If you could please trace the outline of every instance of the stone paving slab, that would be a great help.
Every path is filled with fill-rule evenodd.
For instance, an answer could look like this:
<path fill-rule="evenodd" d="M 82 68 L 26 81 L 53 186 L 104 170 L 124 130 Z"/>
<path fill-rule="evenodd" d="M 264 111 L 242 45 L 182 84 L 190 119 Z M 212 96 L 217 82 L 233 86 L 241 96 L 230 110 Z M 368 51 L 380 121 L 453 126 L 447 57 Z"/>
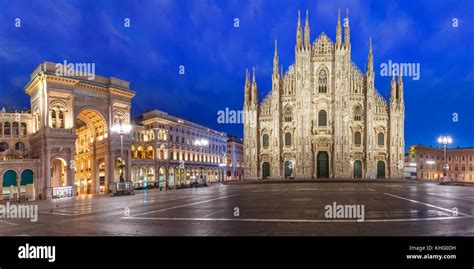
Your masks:
<path fill-rule="evenodd" d="M 130 196 L 116 197 L 99 196 L 95 195 L 65 200 L 28 202 L 38 204 L 40 212 L 38 222 L 32 223 L 27 220 L 8 219 L 0 220 L 0 235 L 21 235 L 42 236 L 47 235 L 70 236 L 202 236 L 245 236 L 332 235 L 336 236 L 347 235 L 366 236 L 383 235 L 396 236 L 459 235 L 474 236 L 474 189 L 460 186 L 442 186 L 436 184 L 410 181 L 387 184 L 358 182 L 333 182 L 333 184 L 311 184 L 305 183 L 283 184 L 279 183 L 257 184 L 215 184 L 205 188 L 173 190 L 169 191 L 149 190 Z M 364 205 L 365 211 L 365 222 L 358 222 L 354 219 L 326 219 L 324 207 L 335 202 L 339 204 Z M 239 215 L 234 215 L 237 207 Z"/>

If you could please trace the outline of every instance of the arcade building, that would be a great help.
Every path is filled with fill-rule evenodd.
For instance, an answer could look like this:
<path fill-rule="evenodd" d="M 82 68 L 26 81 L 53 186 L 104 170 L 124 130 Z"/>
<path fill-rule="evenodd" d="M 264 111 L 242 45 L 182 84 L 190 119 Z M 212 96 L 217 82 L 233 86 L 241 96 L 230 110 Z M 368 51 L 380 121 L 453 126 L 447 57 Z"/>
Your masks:
<path fill-rule="evenodd" d="M 196 181 L 202 183 L 217 181 L 224 178 L 226 159 L 226 134 L 171 116 L 164 112 L 155 110 L 143 114 L 131 121 L 130 113 L 131 101 L 135 94 L 130 88 L 129 82 L 115 78 L 80 76 L 69 75 L 75 72 L 67 72 L 68 76 L 57 75 L 57 64 L 45 61 L 34 70 L 24 90 L 30 97 L 30 109 L 22 111 L 9 111 L 4 108 L 0 111 L 0 200 L 11 200 L 21 198 L 30 200 L 68 197 L 87 194 L 108 193 L 111 185 L 120 181 L 122 175 L 126 181 L 133 181 L 134 187 L 141 187 L 145 184 L 158 184 L 164 187 L 171 188 Z M 116 132 L 114 126 L 131 125 L 131 131 L 125 134 Z"/>

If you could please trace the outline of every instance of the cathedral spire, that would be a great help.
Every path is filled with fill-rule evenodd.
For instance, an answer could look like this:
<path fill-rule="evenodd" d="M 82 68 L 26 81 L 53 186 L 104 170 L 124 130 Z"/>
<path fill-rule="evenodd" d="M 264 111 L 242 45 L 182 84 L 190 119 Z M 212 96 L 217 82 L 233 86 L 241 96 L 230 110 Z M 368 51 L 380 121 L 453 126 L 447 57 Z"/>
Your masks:
<path fill-rule="evenodd" d="M 397 93 L 397 97 L 400 102 L 403 102 L 404 100 L 404 92 L 403 85 L 402 76 L 403 75 L 399 74 L 398 81 Z"/>
<path fill-rule="evenodd" d="M 339 48 L 342 44 L 342 34 L 340 18 L 340 7 L 338 10 L 338 16 L 336 30 L 336 46 L 339 46 Z"/>
<path fill-rule="evenodd" d="M 390 90 L 390 102 L 393 103 L 394 103 L 397 97 L 397 87 L 394 74 L 392 72 L 392 76 Z"/>
<path fill-rule="evenodd" d="M 372 44 L 372 37 L 370 37 L 369 46 L 368 63 L 368 70 L 369 72 L 373 72 L 373 61 Z"/>
<path fill-rule="evenodd" d="M 298 10 L 298 22 L 297 29 L 296 42 L 296 46 L 297 50 L 300 50 L 302 47 L 302 39 L 303 37 L 300 18 L 300 10 Z"/>
<path fill-rule="evenodd" d="M 258 91 L 257 87 L 255 71 L 255 67 L 253 67 L 253 74 L 251 90 L 251 98 L 254 105 L 258 105 Z"/>
<path fill-rule="evenodd" d="M 304 45 L 306 49 L 309 49 L 310 47 L 310 33 L 309 18 L 309 14 L 307 9 L 306 11 L 306 19 L 305 24 L 304 41 Z"/>
<path fill-rule="evenodd" d="M 251 87 L 249 75 L 248 69 L 246 69 L 246 79 L 245 83 L 244 100 L 244 106 L 249 104 L 251 99 L 251 92 L 250 94 Z"/>
<path fill-rule="evenodd" d="M 273 61 L 273 74 L 276 76 L 278 76 L 279 60 L 277 46 L 277 40 L 275 40 L 274 58 Z"/>
<path fill-rule="evenodd" d="M 349 18 L 349 14 L 348 16 L 349 11 L 347 7 L 346 12 L 346 17 L 344 23 L 344 43 L 346 48 L 349 48 L 350 44 L 350 31 Z"/>

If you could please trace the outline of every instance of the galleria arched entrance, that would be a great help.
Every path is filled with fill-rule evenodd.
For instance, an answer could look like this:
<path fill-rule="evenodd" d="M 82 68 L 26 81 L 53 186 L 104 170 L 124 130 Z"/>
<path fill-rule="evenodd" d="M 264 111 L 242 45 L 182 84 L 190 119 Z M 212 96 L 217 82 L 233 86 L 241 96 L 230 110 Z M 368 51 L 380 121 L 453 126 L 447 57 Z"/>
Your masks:
<path fill-rule="evenodd" d="M 127 166 L 130 162 L 130 149 L 131 144 L 129 136 L 123 136 L 123 144 L 119 134 L 111 132 L 112 126 L 118 124 L 130 124 L 131 99 L 135 96 L 135 92 L 131 90 L 129 82 L 111 77 L 103 77 L 95 74 L 84 76 L 69 67 L 50 62 L 44 62 L 36 68 L 25 88 L 25 92 L 30 96 L 31 106 L 32 126 L 28 127 L 31 132 L 31 156 L 38 159 L 36 166 L 42 168 L 35 176 L 35 186 L 37 186 L 39 199 L 71 197 L 77 193 L 82 194 L 108 192 L 110 183 L 116 181 L 116 174 L 124 171 L 125 180 L 130 180 L 130 172 L 114 165 L 117 158 Z M 57 72 L 59 67 L 70 70 L 62 75 Z M 121 152 L 121 143 L 125 149 Z M 17 149 L 22 149 L 21 144 Z"/>
<path fill-rule="evenodd" d="M 76 133 L 77 137 L 75 145 L 75 176 L 77 192 L 80 194 L 87 194 L 94 193 L 99 189 L 100 167 L 98 168 L 99 160 L 106 159 L 106 155 L 108 131 L 107 123 L 104 117 L 97 111 L 93 109 L 85 109 L 78 114 L 75 125 Z"/>

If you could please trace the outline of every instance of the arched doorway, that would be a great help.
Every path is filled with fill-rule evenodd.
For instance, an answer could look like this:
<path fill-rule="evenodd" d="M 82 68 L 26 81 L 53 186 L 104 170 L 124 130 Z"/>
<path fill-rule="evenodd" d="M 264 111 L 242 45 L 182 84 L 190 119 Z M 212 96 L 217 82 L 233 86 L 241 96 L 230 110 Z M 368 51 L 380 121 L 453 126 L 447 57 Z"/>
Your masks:
<path fill-rule="evenodd" d="M 362 178 L 362 162 L 360 160 L 356 160 L 354 163 L 354 178 Z"/>
<path fill-rule="evenodd" d="M 317 153 L 317 178 L 329 178 L 329 157 L 327 152 L 326 151 L 322 151 Z"/>
<path fill-rule="evenodd" d="M 135 187 L 138 183 L 139 179 L 139 170 L 137 165 L 134 165 L 132 169 L 131 178 L 132 176 L 132 182 L 133 180 Z"/>
<path fill-rule="evenodd" d="M 159 172 L 159 187 L 165 187 L 165 169 L 162 167 L 160 167 Z"/>
<path fill-rule="evenodd" d="M 21 185 L 20 192 L 21 193 L 25 193 L 27 200 L 34 199 L 35 195 L 34 180 L 34 174 L 32 170 L 28 169 L 27 169 L 22 172 L 20 178 L 21 178 L 20 187 Z"/>
<path fill-rule="evenodd" d="M 148 184 L 150 185 L 151 184 L 152 186 L 155 180 L 155 171 L 153 167 L 151 165 L 148 169 L 147 180 Z"/>
<path fill-rule="evenodd" d="M 76 184 L 79 188 L 78 194 L 87 194 L 96 192 L 96 186 L 100 186 L 100 181 L 104 182 L 103 190 L 105 191 L 105 182 L 119 182 L 121 170 L 120 163 L 121 159 L 111 159 L 106 157 L 106 151 L 98 151 L 99 148 L 107 148 L 108 127 L 105 118 L 97 110 L 91 109 L 84 109 L 76 117 L 75 127 L 77 136 L 75 146 L 75 157 L 76 169 L 75 174 Z M 104 168 L 113 167 L 110 175 L 106 168 L 100 176 L 99 170 L 99 160 L 104 163 Z"/>
<path fill-rule="evenodd" d="M 378 161 L 377 164 L 377 178 L 382 179 L 386 178 L 385 177 L 385 162 L 383 161 Z"/>
<path fill-rule="evenodd" d="M 268 162 L 264 162 L 262 165 L 262 178 L 265 179 L 269 177 L 270 177 L 270 164 Z"/>
<path fill-rule="evenodd" d="M 10 200 L 14 198 L 14 194 L 18 193 L 17 192 L 17 187 L 18 183 L 17 181 L 18 177 L 17 173 L 13 170 L 7 170 L 3 175 L 3 199 L 6 200 Z"/>
<path fill-rule="evenodd" d="M 286 161 L 284 166 L 285 170 L 285 174 L 284 172 L 285 178 L 293 178 L 294 176 L 293 172 L 294 166 L 294 165 L 292 161 Z"/>
<path fill-rule="evenodd" d="M 141 166 L 139 173 L 139 181 L 138 188 L 142 188 L 146 186 L 147 184 L 147 167 L 145 166 Z"/>
<path fill-rule="evenodd" d="M 177 185 L 180 185 L 185 184 L 185 177 L 186 177 L 185 173 L 185 169 L 183 168 L 178 167 L 176 168 L 177 178 Z"/>
<path fill-rule="evenodd" d="M 51 187 L 59 187 L 66 186 L 67 182 L 67 164 L 65 160 L 61 158 L 54 158 L 51 162 Z"/>

